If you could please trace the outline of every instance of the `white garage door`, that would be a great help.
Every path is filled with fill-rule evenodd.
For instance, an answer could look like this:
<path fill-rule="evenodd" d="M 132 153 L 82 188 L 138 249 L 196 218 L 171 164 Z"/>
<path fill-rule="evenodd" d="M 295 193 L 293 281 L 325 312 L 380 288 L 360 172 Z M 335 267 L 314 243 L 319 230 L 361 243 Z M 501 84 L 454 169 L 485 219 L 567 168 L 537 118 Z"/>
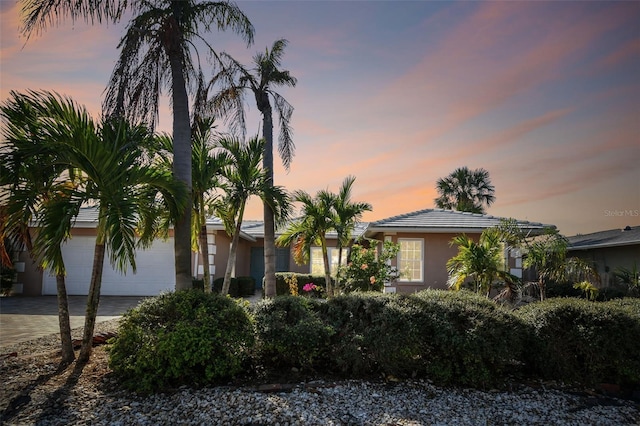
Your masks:
<path fill-rule="evenodd" d="M 137 269 L 135 275 L 129 268 L 125 274 L 118 272 L 112 268 L 106 254 L 100 295 L 152 296 L 175 288 L 175 273 L 173 240 L 170 239 L 166 241 L 156 240 L 152 246 L 146 250 L 136 250 L 136 261 Z M 69 295 L 87 295 L 91 278 L 95 241 L 95 237 L 81 236 L 74 236 L 63 247 L 63 256 L 67 273 L 66 280 L 67 291 Z M 43 275 L 43 295 L 56 295 L 55 277 L 46 272 Z"/>

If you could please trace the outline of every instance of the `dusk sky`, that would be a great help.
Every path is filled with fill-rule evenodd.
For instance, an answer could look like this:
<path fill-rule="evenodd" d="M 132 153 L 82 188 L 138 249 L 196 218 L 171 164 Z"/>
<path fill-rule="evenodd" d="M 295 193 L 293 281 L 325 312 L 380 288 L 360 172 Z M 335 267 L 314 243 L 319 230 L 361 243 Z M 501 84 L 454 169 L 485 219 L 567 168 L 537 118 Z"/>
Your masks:
<path fill-rule="evenodd" d="M 566 236 L 640 224 L 640 2 L 532 2 L 382 2 L 326 2 L 242 1 L 237 3 L 255 26 L 255 43 L 248 48 L 234 33 L 213 33 L 206 36 L 214 47 L 249 65 L 253 54 L 283 37 L 289 40 L 282 66 L 298 78 L 298 86 L 279 91 L 295 107 L 292 123 L 296 153 L 288 173 L 277 163 L 274 181 L 290 190 L 302 189 L 313 194 L 320 189 L 336 190 L 347 175 L 355 175 L 354 200 L 370 202 L 374 210 L 363 218 L 368 221 L 434 207 L 436 181 L 461 166 L 488 169 L 496 190 L 496 201 L 487 211 L 492 215 L 553 224 Z M 43 89 L 69 95 L 99 118 L 102 96 L 118 54 L 117 45 L 127 23 L 89 26 L 68 20 L 26 41 L 19 33 L 19 7 L 14 0 L 1 0 L 1 101 L 6 100 L 10 90 Z M 158 130 L 171 131 L 171 108 L 167 102 L 162 104 Z M 249 111 L 247 135 L 255 135 L 261 125 L 253 103 Z M 254 200 L 245 218 L 261 219 L 261 205 Z"/>

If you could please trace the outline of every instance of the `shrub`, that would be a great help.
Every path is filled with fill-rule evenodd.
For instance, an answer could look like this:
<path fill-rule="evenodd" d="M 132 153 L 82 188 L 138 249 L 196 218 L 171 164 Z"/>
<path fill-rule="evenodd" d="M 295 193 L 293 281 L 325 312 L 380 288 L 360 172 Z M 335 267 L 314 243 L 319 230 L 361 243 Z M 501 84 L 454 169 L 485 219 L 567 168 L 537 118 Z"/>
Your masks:
<path fill-rule="evenodd" d="M 251 321 L 246 311 L 230 298 L 191 290 L 164 294 L 144 301 L 136 308 L 128 312 L 122 317 L 118 334 L 109 348 L 109 366 L 120 379 L 125 387 L 137 392 L 146 393 L 176 387 L 184 384 L 205 385 L 231 377 L 240 372 L 254 340 Z"/>
<path fill-rule="evenodd" d="M 246 277 L 232 277 L 230 283 L 229 290 L 228 294 L 232 297 L 242 297 L 252 295 L 255 293 L 255 278 L 248 276 Z M 224 278 L 220 277 L 213 281 L 213 291 L 217 293 L 221 292 L 223 286 Z"/>
<path fill-rule="evenodd" d="M 298 289 L 298 294 L 302 295 L 306 293 L 303 288 L 306 284 L 310 283 L 325 289 L 325 276 L 315 276 L 307 274 L 294 273 L 290 272 L 278 272 L 276 275 L 276 296 L 291 295 L 290 285 L 289 283 L 294 276 Z M 263 289 L 263 296 L 264 294 L 264 287 Z"/>
<path fill-rule="evenodd" d="M 255 326 L 257 342 L 257 351 L 260 361 L 269 368 L 283 368 L 287 369 L 294 367 L 306 370 L 312 369 L 321 362 L 326 353 L 332 329 L 324 324 L 318 316 L 315 306 L 319 301 L 313 299 L 291 296 L 280 296 L 273 299 L 263 300 L 253 307 L 252 311 L 255 318 Z"/>
<path fill-rule="evenodd" d="M 382 291 L 385 282 L 390 282 L 397 278 L 394 268 L 387 262 L 391 259 L 395 258 L 399 250 L 399 245 L 390 241 L 384 241 L 381 253 L 378 255 L 376 248 L 367 248 L 358 244 L 352 246 L 348 265 L 340 267 L 340 273 L 341 281 L 340 285 L 343 292 L 348 293 L 356 291 Z"/>
<path fill-rule="evenodd" d="M 600 303 L 574 299 L 549 299 L 543 302 L 531 304 L 521 308 L 516 312 L 528 325 L 533 332 L 526 359 L 536 375 L 545 378 L 583 383 L 591 385 L 604 382 L 624 385 L 640 382 L 640 359 L 637 355 L 640 351 L 640 310 L 640 302 L 633 302 L 629 299 Z"/>

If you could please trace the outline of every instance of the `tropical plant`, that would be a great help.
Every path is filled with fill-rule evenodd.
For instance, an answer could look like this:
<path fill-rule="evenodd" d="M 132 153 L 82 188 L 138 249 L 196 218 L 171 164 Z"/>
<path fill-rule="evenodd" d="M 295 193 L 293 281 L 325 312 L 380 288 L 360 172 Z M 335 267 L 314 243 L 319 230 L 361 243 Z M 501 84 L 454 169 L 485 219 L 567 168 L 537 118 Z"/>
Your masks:
<path fill-rule="evenodd" d="M 188 81 L 193 78 L 195 68 L 191 53 L 198 55 L 195 41 L 201 41 L 212 58 L 219 58 L 209 42 L 200 35 L 200 31 L 222 30 L 230 28 L 241 35 L 249 45 L 253 41 L 254 30 L 249 20 L 235 4 L 226 1 L 200 2 L 193 0 L 126 0 L 101 2 L 85 0 L 76 1 L 60 0 L 23 0 L 23 32 L 28 37 L 35 31 L 41 31 L 53 22 L 57 24 L 68 16 L 74 22 L 79 19 L 94 22 L 119 22 L 128 10 L 135 15 L 129 23 L 125 35 L 120 42 L 121 53 L 110 80 L 105 99 L 104 108 L 106 116 L 119 115 L 143 119 L 152 125 L 157 117 L 159 98 L 164 87 L 170 88 L 173 111 L 173 170 L 176 178 L 191 191 L 191 142 L 188 91 Z M 176 289 L 186 289 L 191 287 L 191 201 L 186 211 L 177 216 L 174 227 Z"/>
<path fill-rule="evenodd" d="M 225 182 L 226 195 L 218 205 L 217 209 L 228 233 L 232 239 L 221 294 L 228 294 L 231 279 L 231 275 L 234 268 L 246 203 L 251 196 L 258 196 L 275 212 L 279 220 L 285 220 L 288 216 L 288 195 L 283 188 L 270 185 L 267 174 L 260 166 L 264 145 L 264 139 L 251 138 L 246 145 L 236 138 L 223 138 L 219 140 L 220 147 L 228 154 L 229 164 L 221 171 Z"/>
<path fill-rule="evenodd" d="M 61 362 L 64 366 L 75 359 L 72 341 L 65 277 L 66 273 L 61 247 L 69 236 L 72 221 L 77 213 L 78 205 L 71 202 L 76 183 L 74 170 L 57 162 L 57 154 L 45 136 L 42 124 L 47 120 L 63 120 L 67 112 L 61 98 L 50 94 L 34 92 L 23 94 L 11 91 L 9 99 L 0 106 L 0 113 L 5 123 L 2 133 L 4 142 L 0 147 L 0 186 L 4 189 L 0 194 L 1 213 L 0 218 L 0 239 L 3 243 L 6 238 L 16 243 L 23 244 L 41 268 L 51 270 L 55 275 L 61 345 Z M 32 221 L 40 228 L 34 243 L 29 227 Z M 59 177 L 66 171 L 66 178 Z"/>
<path fill-rule="evenodd" d="M 290 223 L 288 227 L 277 239 L 277 244 L 285 246 L 293 246 L 294 261 L 298 264 L 308 263 L 310 250 L 312 245 L 321 246 L 324 267 L 326 291 L 329 297 L 333 296 L 333 290 L 327 246 L 326 235 L 330 230 L 335 229 L 336 217 L 334 208 L 336 200 L 336 195 L 326 190 L 319 190 L 314 198 L 303 190 L 298 190 L 293 193 L 293 200 L 302 204 L 300 217 Z"/>
<path fill-rule="evenodd" d="M 388 241 L 384 241 L 379 255 L 375 246 L 368 248 L 361 244 L 356 244 L 352 245 L 348 264 L 339 268 L 340 274 L 345 280 L 340 286 L 344 293 L 348 293 L 356 291 L 382 291 L 385 282 L 391 282 L 397 278 L 397 273 L 394 268 L 390 264 L 390 260 L 396 257 L 400 248 L 399 244 Z M 369 244 L 374 244 L 379 243 L 372 239 Z"/>
<path fill-rule="evenodd" d="M 353 176 L 348 176 L 343 182 L 338 192 L 334 206 L 336 223 L 335 224 L 335 230 L 337 234 L 338 260 L 338 265 L 342 266 L 343 248 L 348 245 L 352 237 L 352 233 L 356 225 L 361 219 L 364 212 L 372 210 L 372 206 L 368 203 L 360 202 L 352 202 L 351 199 L 352 188 L 356 178 Z M 336 272 L 336 285 L 340 287 L 340 274 L 341 270 L 340 266 Z"/>
<path fill-rule="evenodd" d="M 280 86 L 294 87 L 298 81 L 288 71 L 279 69 L 288 40 L 281 39 L 274 42 L 272 48 L 256 54 L 253 59 L 256 68 L 249 70 L 229 55 L 222 53 L 225 63 L 224 69 L 212 80 L 222 84 L 222 90 L 210 100 L 213 110 L 231 118 L 231 131 L 239 131 L 243 139 L 245 134 L 244 97 L 248 91 L 254 95 L 258 109 L 262 116 L 262 134 L 265 139 L 263 161 L 263 168 L 267 174 L 269 184 L 274 186 L 273 171 L 273 133 L 272 102 L 279 117 L 280 132 L 278 150 L 284 166 L 288 169 L 294 154 L 294 146 L 291 136 L 290 120 L 294 109 L 274 88 Z M 265 271 L 265 297 L 272 297 L 276 296 L 275 271 L 275 220 L 274 213 L 267 202 L 264 206 L 264 249 Z"/>
<path fill-rule="evenodd" d="M 635 262 L 632 268 L 618 267 L 614 272 L 614 278 L 616 282 L 625 286 L 627 291 L 629 295 L 634 296 L 640 296 L 640 270 Z"/>
<path fill-rule="evenodd" d="M 464 234 L 458 235 L 452 239 L 451 246 L 457 246 L 459 252 L 447 261 L 448 285 L 451 289 L 458 291 L 469 281 L 473 290 L 477 293 L 488 296 L 493 287 L 497 284 L 502 284 L 512 289 L 519 284 L 519 278 L 509 273 L 506 269 L 503 255 L 504 249 L 501 239 L 501 232 L 496 228 L 486 228 L 480 236 L 478 242 Z"/>
<path fill-rule="evenodd" d="M 439 208 L 455 210 L 458 211 L 485 214 L 485 204 L 488 208 L 495 200 L 494 193 L 495 189 L 491 182 L 488 171 L 482 168 L 471 170 L 465 166 L 454 170 L 451 174 L 444 178 L 438 179 L 436 186 L 439 196 L 434 201 Z"/>

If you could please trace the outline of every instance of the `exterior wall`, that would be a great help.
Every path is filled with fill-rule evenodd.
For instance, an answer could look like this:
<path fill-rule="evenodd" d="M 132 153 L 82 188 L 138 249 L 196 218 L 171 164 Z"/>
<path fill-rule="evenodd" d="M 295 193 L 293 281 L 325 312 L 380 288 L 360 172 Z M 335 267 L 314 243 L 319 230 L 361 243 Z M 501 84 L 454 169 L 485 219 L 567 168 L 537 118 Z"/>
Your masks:
<path fill-rule="evenodd" d="M 640 268 L 640 243 L 633 245 L 590 249 L 588 250 L 570 250 L 568 255 L 577 257 L 589 261 L 594 262 L 600 275 L 602 287 L 607 287 L 613 284 L 615 269 L 622 267 L 631 270 L 635 267 Z"/>
<path fill-rule="evenodd" d="M 423 281 L 407 281 L 400 278 L 390 286 L 398 293 L 411 293 L 426 289 L 447 289 L 447 280 L 448 276 L 446 266 L 447 261 L 457 254 L 457 247 L 450 247 L 450 241 L 458 234 L 450 233 L 392 233 L 386 234 L 380 233 L 375 236 L 375 239 L 382 241 L 387 237 L 391 239 L 392 242 L 397 243 L 399 239 L 409 238 L 411 239 L 423 239 Z M 480 234 L 466 234 L 470 237 L 477 241 Z M 392 261 L 392 266 L 398 267 L 397 258 Z"/>

